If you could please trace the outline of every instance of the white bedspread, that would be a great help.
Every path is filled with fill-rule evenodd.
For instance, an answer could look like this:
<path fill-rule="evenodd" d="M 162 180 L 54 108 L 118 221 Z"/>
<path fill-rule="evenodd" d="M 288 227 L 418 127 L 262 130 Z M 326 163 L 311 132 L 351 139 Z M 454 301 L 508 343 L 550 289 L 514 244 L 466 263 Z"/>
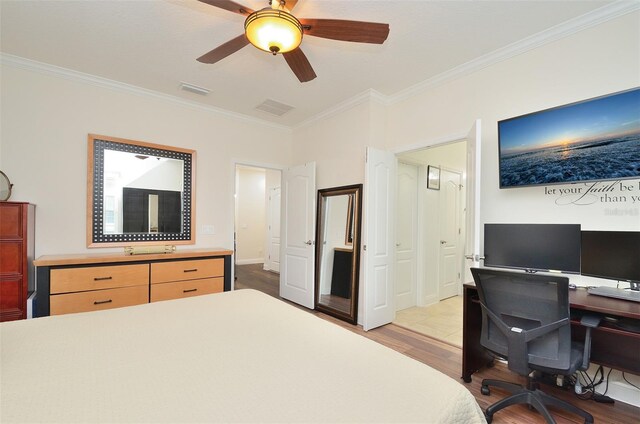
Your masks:
<path fill-rule="evenodd" d="M 470 392 L 458 382 L 427 366 L 368 339 L 256 291 L 241 290 L 231 292 L 110 310 L 2 323 L 0 327 L 1 358 L 0 419 L 1 423 L 22 422 L 90 423 L 144 422 L 367 422 L 480 423 L 485 422 L 481 411 Z"/>

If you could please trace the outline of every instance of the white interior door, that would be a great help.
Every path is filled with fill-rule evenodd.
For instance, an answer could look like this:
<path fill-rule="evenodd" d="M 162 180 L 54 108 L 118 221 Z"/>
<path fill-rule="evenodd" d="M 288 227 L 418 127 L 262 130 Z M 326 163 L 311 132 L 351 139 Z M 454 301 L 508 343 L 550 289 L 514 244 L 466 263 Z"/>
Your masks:
<path fill-rule="evenodd" d="M 316 202 L 315 191 L 315 162 L 290 168 L 283 172 L 282 189 L 281 226 L 282 230 L 281 241 L 281 251 L 280 296 L 291 301 L 311 309 L 314 309 L 314 250 L 315 228 L 315 206 Z"/>
<path fill-rule="evenodd" d="M 465 273 L 465 281 L 469 282 L 473 281 L 469 268 L 479 266 L 480 254 L 480 199 L 481 177 L 481 120 L 478 118 L 467 136 L 467 179 L 466 184 L 467 188 L 466 193 L 466 225 L 465 256 L 466 260 L 464 265 Z"/>
<path fill-rule="evenodd" d="M 394 154 L 368 147 L 365 169 L 364 199 L 365 203 L 364 214 L 364 289 L 364 307 L 363 328 L 367 331 L 385 324 L 392 322 L 395 317 L 394 267 L 395 263 L 395 226 L 396 158 Z"/>
<path fill-rule="evenodd" d="M 439 217 L 438 221 L 440 241 L 438 274 L 439 292 L 439 301 L 459 294 L 461 275 L 461 225 L 460 219 L 461 211 L 460 197 L 461 179 L 461 174 L 442 169 L 440 175 L 439 208 Z"/>
<path fill-rule="evenodd" d="M 418 227 L 417 213 L 418 185 L 418 166 L 398 162 L 397 183 L 396 226 L 396 254 L 395 279 L 394 283 L 396 296 L 395 302 L 397 311 L 415 306 L 417 302 L 417 249 Z"/>
<path fill-rule="evenodd" d="M 275 187 L 270 189 L 269 198 L 268 247 L 267 263 L 268 265 L 267 269 L 272 271 L 279 272 L 280 270 L 280 243 L 281 215 L 280 211 L 281 207 L 281 187 Z"/>

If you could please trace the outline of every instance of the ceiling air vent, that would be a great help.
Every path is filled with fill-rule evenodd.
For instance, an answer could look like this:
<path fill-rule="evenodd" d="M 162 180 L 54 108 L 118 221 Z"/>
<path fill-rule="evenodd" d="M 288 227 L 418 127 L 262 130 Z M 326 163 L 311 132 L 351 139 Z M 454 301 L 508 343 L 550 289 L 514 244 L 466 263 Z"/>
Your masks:
<path fill-rule="evenodd" d="M 281 116 L 293 109 L 293 107 L 270 99 L 267 99 L 262 103 L 258 105 L 255 109 L 260 110 L 273 115 Z"/>
<path fill-rule="evenodd" d="M 185 91 L 188 91 L 196 94 L 205 96 L 209 94 L 211 90 L 210 90 L 206 88 L 197 86 L 193 84 L 182 82 L 180 84 L 180 88 Z"/>

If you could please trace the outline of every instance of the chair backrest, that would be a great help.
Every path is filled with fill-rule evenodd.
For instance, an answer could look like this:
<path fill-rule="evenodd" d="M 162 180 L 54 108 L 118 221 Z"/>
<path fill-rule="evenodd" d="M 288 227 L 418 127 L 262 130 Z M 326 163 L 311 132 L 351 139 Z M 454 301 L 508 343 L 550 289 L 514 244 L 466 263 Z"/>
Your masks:
<path fill-rule="evenodd" d="M 482 321 L 481 344 L 486 348 L 508 359 L 509 369 L 526 376 L 530 371 L 529 364 L 562 370 L 569 368 L 571 353 L 571 331 L 569 317 L 568 277 L 542 274 L 528 274 L 521 272 L 479 268 L 471 269 L 478 290 L 482 309 Z"/>

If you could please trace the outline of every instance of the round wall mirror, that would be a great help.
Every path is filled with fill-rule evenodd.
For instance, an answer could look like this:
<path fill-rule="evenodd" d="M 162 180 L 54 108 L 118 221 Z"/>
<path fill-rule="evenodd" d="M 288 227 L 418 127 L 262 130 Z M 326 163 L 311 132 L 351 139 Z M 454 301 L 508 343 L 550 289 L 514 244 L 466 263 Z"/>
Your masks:
<path fill-rule="evenodd" d="M 0 201 L 7 201 L 10 197 L 13 184 L 11 184 L 9 179 L 5 173 L 1 171 L 0 172 Z"/>

